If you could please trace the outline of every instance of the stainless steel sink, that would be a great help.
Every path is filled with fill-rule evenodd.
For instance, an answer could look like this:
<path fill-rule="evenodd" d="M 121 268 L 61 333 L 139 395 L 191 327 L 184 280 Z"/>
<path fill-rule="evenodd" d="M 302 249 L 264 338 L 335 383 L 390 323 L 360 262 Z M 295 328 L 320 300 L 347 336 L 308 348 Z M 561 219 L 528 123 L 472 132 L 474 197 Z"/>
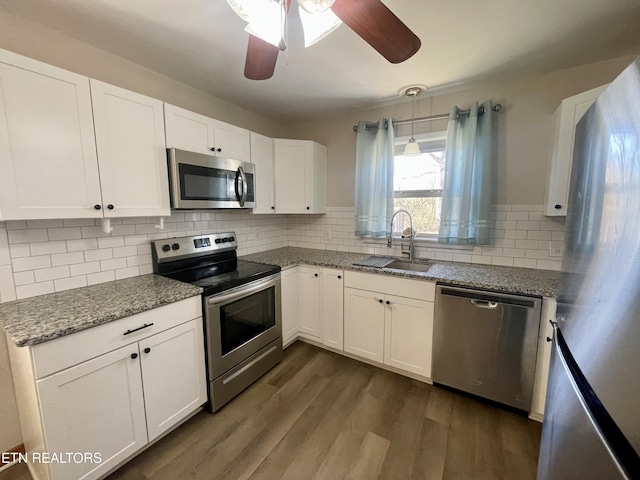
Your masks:
<path fill-rule="evenodd" d="M 397 260 L 385 266 L 385 268 L 389 268 L 394 269 L 411 271 L 420 272 L 427 272 L 431 268 L 431 264 L 413 263 Z"/>

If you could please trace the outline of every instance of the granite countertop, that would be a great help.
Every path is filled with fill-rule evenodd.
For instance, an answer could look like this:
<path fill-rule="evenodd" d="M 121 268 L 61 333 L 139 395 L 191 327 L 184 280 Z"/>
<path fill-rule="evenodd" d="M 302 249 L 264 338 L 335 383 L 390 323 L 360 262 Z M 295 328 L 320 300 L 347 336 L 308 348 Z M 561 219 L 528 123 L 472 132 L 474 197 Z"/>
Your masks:
<path fill-rule="evenodd" d="M 398 276 L 408 278 L 425 280 L 460 286 L 472 287 L 495 291 L 536 296 L 556 297 L 560 272 L 543 270 L 427 260 L 417 260 L 416 263 L 427 263 L 433 266 L 426 272 L 420 272 L 383 268 L 356 266 L 352 264 L 371 256 L 367 254 L 301 248 L 296 247 L 286 247 L 240 257 L 243 260 L 258 262 L 285 267 L 303 264 L 347 270 Z"/>
<path fill-rule="evenodd" d="M 152 309 L 201 294 L 202 288 L 153 274 L 149 274 L 101 284 L 0 304 L 0 323 L 13 342 L 18 346 L 34 345 Z"/>

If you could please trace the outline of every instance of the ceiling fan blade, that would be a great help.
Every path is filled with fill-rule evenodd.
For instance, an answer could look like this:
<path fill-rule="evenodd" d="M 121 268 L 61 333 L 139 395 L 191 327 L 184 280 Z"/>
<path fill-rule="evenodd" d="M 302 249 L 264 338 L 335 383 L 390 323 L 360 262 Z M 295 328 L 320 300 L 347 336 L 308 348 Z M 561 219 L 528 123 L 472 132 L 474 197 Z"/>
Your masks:
<path fill-rule="evenodd" d="M 420 39 L 397 17 L 379 0 L 336 0 L 331 9 L 342 21 L 391 63 L 400 63 L 412 57 L 419 49 L 421 45 Z"/>
<path fill-rule="evenodd" d="M 254 80 L 265 80 L 271 78 L 274 73 L 278 55 L 280 48 L 271 44 L 254 35 L 250 35 L 247 50 L 244 74 L 247 79 Z M 288 13 L 290 6 L 291 0 L 286 0 L 285 7 L 285 11 Z"/>
<path fill-rule="evenodd" d="M 279 51 L 279 48 L 253 35 L 250 35 L 247 50 L 244 73 L 245 77 L 252 80 L 263 80 L 271 78 L 273 76 Z"/>

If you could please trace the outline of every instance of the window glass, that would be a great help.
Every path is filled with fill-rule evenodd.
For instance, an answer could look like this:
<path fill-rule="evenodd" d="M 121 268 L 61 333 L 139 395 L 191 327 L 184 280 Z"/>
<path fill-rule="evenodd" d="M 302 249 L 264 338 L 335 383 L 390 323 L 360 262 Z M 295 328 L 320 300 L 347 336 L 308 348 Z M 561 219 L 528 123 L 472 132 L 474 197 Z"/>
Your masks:
<path fill-rule="evenodd" d="M 419 142 L 422 154 L 417 156 L 404 156 L 400 153 L 396 154 L 394 161 L 394 210 L 405 209 L 411 214 L 413 221 L 413 227 L 419 236 L 428 236 L 437 235 L 440 223 L 440 215 L 442 200 L 442 190 L 444 182 L 445 158 L 444 142 L 440 139 L 434 141 L 427 141 Z M 396 218 L 394 224 L 394 235 L 409 234 L 409 218 L 405 215 L 399 214 Z"/>

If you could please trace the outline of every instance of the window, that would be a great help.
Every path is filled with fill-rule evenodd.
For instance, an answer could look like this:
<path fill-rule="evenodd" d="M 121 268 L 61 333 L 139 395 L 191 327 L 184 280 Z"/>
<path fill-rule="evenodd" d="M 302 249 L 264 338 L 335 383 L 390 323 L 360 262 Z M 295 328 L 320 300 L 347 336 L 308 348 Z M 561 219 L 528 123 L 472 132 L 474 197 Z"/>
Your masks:
<path fill-rule="evenodd" d="M 414 229 L 417 233 L 417 237 L 427 238 L 437 236 L 439 227 L 442 198 L 442 191 L 444 183 L 446 130 L 420 136 L 416 135 L 422 154 L 418 156 L 403 156 L 402 152 L 408 139 L 399 137 L 396 142 L 396 153 L 394 161 L 394 210 L 403 209 L 407 210 L 412 216 Z M 400 236 L 404 230 L 409 228 L 409 218 L 405 215 L 399 214 L 394 221 L 394 236 Z"/>

